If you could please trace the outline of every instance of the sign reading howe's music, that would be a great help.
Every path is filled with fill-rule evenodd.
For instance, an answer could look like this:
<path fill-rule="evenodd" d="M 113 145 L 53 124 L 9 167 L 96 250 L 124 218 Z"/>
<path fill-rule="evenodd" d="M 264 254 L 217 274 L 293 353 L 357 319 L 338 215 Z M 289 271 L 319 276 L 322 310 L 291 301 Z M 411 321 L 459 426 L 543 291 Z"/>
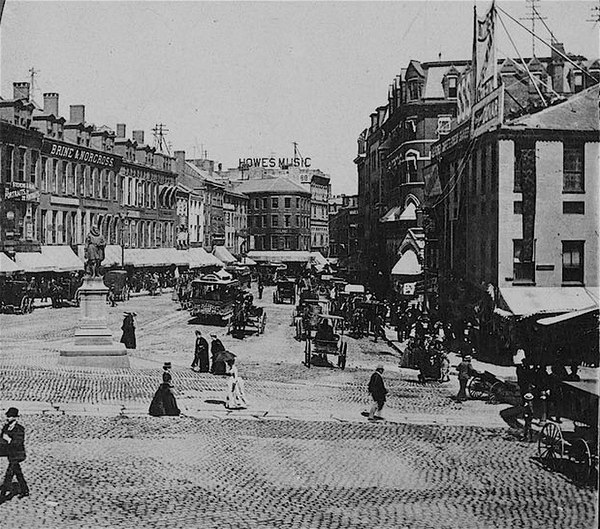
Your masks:
<path fill-rule="evenodd" d="M 304 158 L 300 158 L 296 157 L 292 158 L 277 158 L 273 156 L 268 157 L 255 157 L 239 158 L 238 163 L 239 169 L 246 169 L 251 167 L 272 168 L 278 167 L 284 169 L 291 167 L 308 168 L 310 167 L 312 161 L 310 157 Z"/>

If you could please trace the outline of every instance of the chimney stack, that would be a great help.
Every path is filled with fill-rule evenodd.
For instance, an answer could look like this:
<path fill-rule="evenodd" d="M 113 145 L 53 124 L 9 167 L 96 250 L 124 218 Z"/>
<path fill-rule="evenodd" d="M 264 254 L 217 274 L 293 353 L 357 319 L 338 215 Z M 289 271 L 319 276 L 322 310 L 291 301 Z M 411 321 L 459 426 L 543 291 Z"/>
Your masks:
<path fill-rule="evenodd" d="M 70 105 L 70 123 L 85 123 L 85 105 Z"/>
<path fill-rule="evenodd" d="M 44 101 L 44 115 L 54 115 L 55 117 L 59 117 L 59 93 L 43 93 Z"/>
<path fill-rule="evenodd" d="M 144 143 L 144 131 L 142 130 L 135 130 L 132 132 L 133 140 L 135 141 L 139 144 L 137 145 L 143 145 Z"/>
<path fill-rule="evenodd" d="M 126 136 L 126 124 L 121 123 L 117 123 L 116 128 L 116 137 L 119 138 L 125 138 Z"/>
<path fill-rule="evenodd" d="M 552 86 L 553 90 L 562 95 L 565 91 L 564 66 L 565 62 L 564 58 L 555 51 L 555 49 L 559 51 L 564 55 L 566 55 L 565 51 L 564 44 L 559 42 L 552 42 L 553 49 L 551 50 L 552 68 Z"/>
<path fill-rule="evenodd" d="M 175 162 L 175 167 L 176 171 L 174 171 L 178 174 L 182 174 L 184 173 L 185 161 L 185 151 L 176 151 L 174 152 Z"/>
<path fill-rule="evenodd" d="M 30 82 L 13 82 L 13 99 L 25 99 L 29 101 L 30 93 Z"/>

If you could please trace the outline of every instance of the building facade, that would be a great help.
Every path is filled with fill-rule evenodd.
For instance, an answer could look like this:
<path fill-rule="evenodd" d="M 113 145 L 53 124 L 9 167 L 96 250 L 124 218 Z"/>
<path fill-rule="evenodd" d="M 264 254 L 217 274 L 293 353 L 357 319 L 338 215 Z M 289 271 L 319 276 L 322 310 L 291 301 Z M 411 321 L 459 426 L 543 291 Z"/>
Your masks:
<path fill-rule="evenodd" d="M 329 202 L 330 208 L 329 222 L 330 240 L 330 249 L 329 256 L 337 259 L 338 269 L 347 275 L 349 279 L 357 280 L 358 276 L 358 195 L 342 195 L 331 197 Z"/>
<path fill-rule="evenodd" d="M 298 183 L 283 177 L 241 181 L 236 184 L 236 191 L 240 192 L 249 197 L 248 210 L 248 229 L 250 237 L 249 250 L 309 250 L 311 233 L 310 228 L 310 192 Z"/>

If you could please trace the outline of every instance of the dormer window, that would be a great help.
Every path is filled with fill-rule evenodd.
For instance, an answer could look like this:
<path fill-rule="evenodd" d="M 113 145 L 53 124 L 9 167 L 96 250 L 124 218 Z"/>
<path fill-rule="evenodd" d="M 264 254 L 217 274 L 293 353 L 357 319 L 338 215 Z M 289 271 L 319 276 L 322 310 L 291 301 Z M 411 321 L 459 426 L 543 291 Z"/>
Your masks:
<path fill-rule="evenodd" d="M 455 76 L 451 76 L 447 78 L 448 86 L 448 98 L 456 98 L 457 96 L 457 77 Z"/>
<path fill-rule="evenodd" d="M 409 96 L 409 100 L 417 100 L 421 98 L 422 92 L 422 85 L 418 79 L 413 79 L 408 82 Z"/>

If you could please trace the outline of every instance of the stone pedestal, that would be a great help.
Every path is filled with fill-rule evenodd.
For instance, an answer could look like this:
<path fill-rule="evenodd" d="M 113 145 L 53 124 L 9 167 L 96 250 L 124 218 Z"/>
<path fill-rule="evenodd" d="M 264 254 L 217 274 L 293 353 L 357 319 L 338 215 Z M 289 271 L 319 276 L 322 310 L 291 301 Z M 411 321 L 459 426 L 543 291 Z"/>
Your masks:
<path fill-rule="evenodd" d="M 123 343 L 114 343 L 112 335 L 107 326 L 106 315 L 107 311 L 106 298 L 108 289 L 104 284 L 102 278 L 92 278 L 86 277 L 80 290 L 81 298 L 80 308 L 81 317 L 72 345 L 67 346 L 60 351 L 59 365 L 64 365 L 93 367 L 126 368 L 130 366 L 126 348 Z"/>

